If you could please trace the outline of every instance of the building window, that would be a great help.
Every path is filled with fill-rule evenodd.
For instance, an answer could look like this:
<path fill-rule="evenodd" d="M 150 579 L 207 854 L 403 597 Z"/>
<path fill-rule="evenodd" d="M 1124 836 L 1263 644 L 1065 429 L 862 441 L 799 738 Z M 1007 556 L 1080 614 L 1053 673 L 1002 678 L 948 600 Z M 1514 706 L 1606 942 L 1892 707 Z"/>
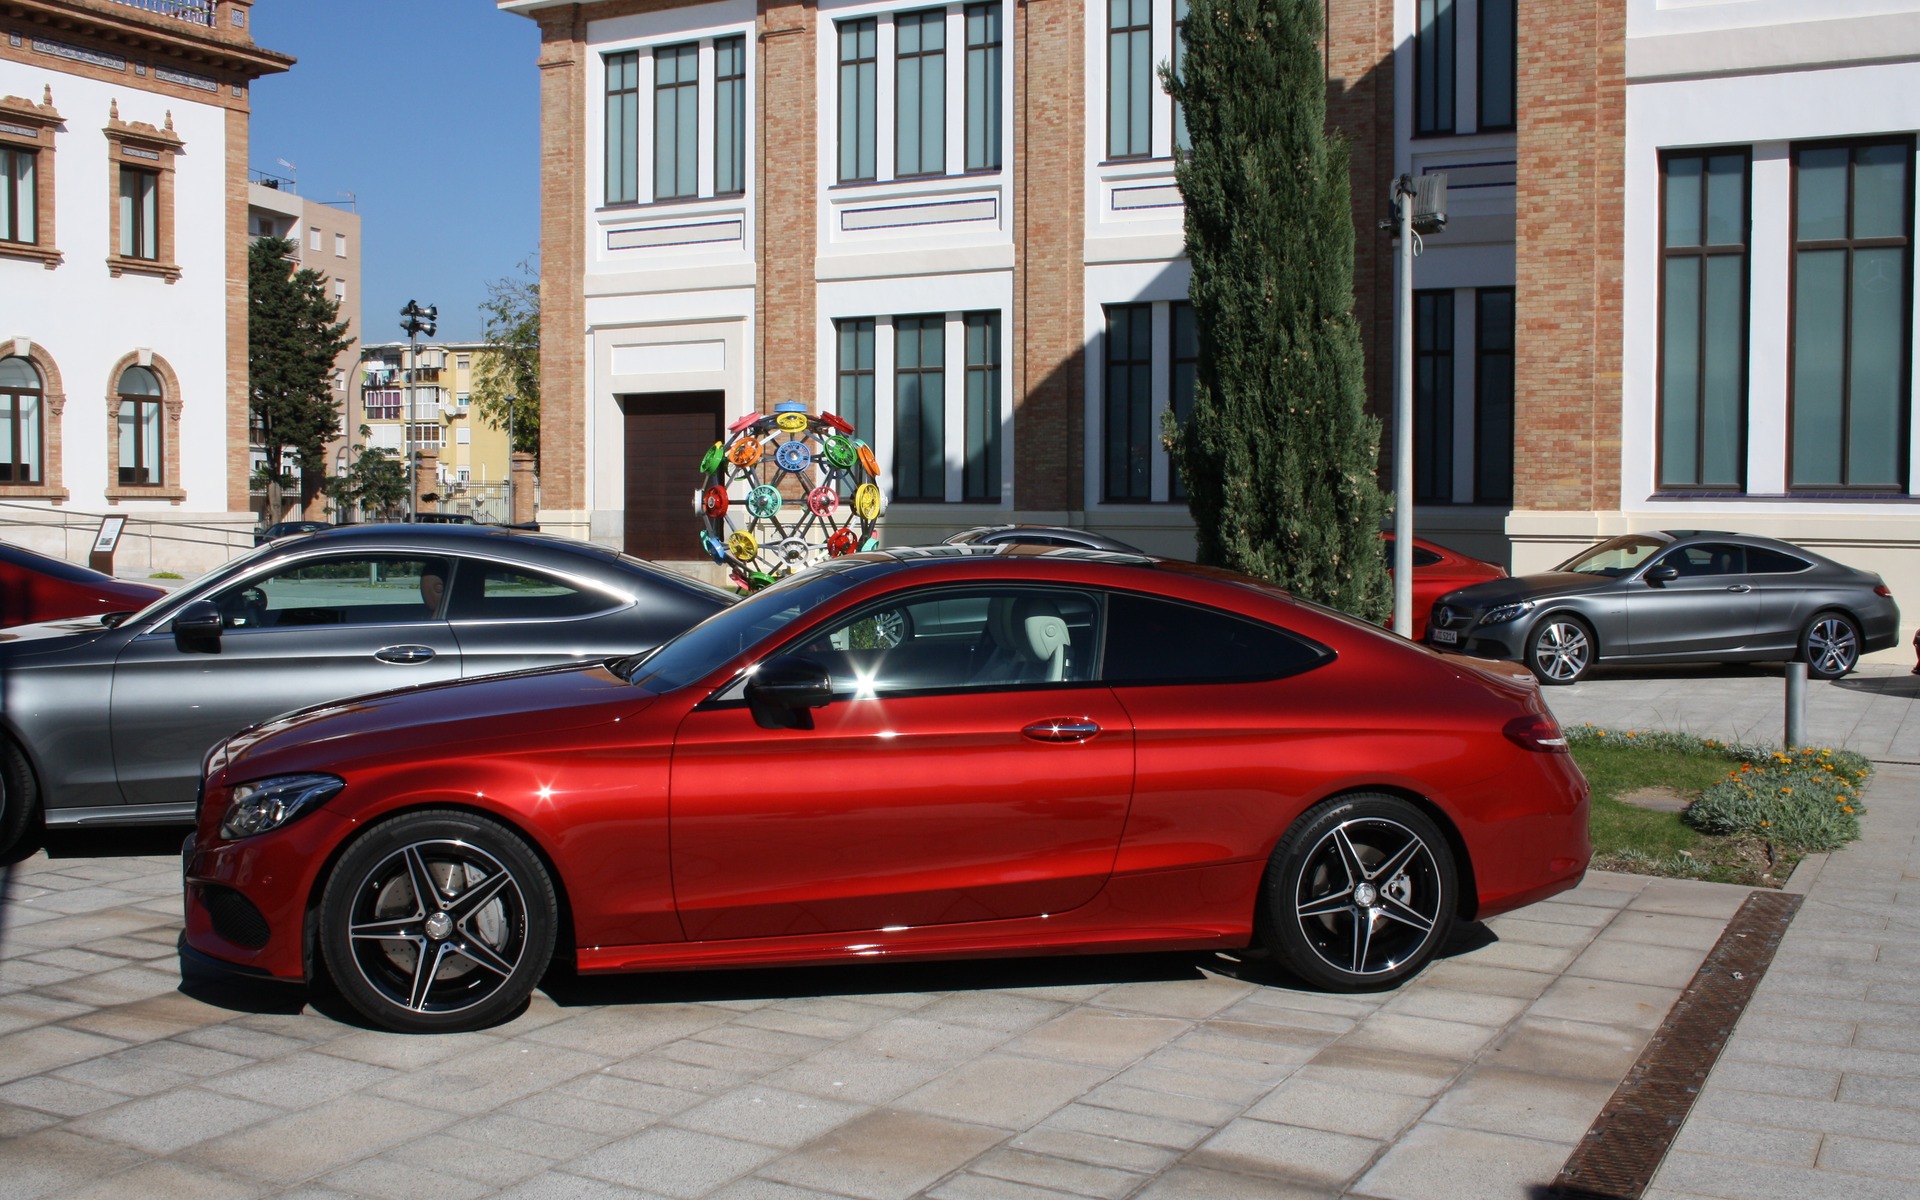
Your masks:
<path fill-rule="evenodd" d="M 1744 487 L 1747 380 L 1749 159 L 1746 150 L 1672 153 L 1662 157 L 1662 223 L 1658 486 L 1662 489 L 1707 488 L 1738 491 Z"/>
<path fill-rule="evenodd" d="M 317 227 L 310 227 L 309 234 L 309 250 L 316 252 L 322 251 L 323 234 L 321 229 Z"/>
<path fill-rule="evenodd" d="M 894 493 L 898 500 L 910 502 L 939 502 L 945 499 L 945 322 L 941 316 L 897 317 L 894 323 L 894 423 Z"/>
<path fill-rule="evenodd" d="M 895 117 L 895 177 L 944 174 L 946 161 L 945 130 L 946 122 L 945 9 L 902 14 L 895 19 L 896 57 Z"/>
<path fill-rule="evenodd" d="M 634 203 L 638 200 L 637 182 L 638 86 L 639 72 L 637 51 L 605 56 L 605 181 L 604 198 L 606 204 Z"/>
<path fill-rule="evenodd" d="M 1151 154 L 1151 111 L 1153 95 L 1151 16 L 1152 0 L 1108 0 L 1108 157 L 1112 159 L 1146 157 Z"/>
<path fill-rule="evenodd" d="M 841 22 L 837 27 L 839 76 L 838 115 L 839 182 L 871 181 L 877 178 L 877 77 L 878 25 L 875 17 Z"/>
<path fill-rule="evenodd" d="M 1453 502 L 1454 389 L 1454 292 L 1450 290 L 1419 291 L 1414 294 L 1414 494 L 1417 503 L 1449 503 Z"/>
<path fill-rule="evenodd" d="M 875 436 L 875 322 L 872 318 L 842 320 L 836 323 L 837 341 L 837 391 L 836 412 L 852 424 L 858 436 L 871 444 Z"/>
<path fill-rule="evenodd" d="M 1414 41 L 1414 137 L 1455 132 L 1456 38 L 1454 0 L 1416 0 L 1416 27 Z"/>
<path fill-rule="evenodd" d="M 154 261 L 158 260 L 159 198 L 159 177 L 157 172 L 122 165 L 119 172 L 119 253 L 122 258 Z"/>
<path fill-rule="evenodd" d="M 1798 145 L 1793 148 L 1794 258 L 1793 262 L 1789 482 L 1790 488 L 1898 490 L 1904 486 L 1910 412 L 1912 163 L 1915 145 L 1911 137 L 1833 144 Z"/>
<path fill-rule="evenodd" d="M 1474 503 L 1510 506 L 1513 497 L 1514 293 L 1513 288 L 1484 288 L 1476 292 L 1475 359 L 1476 410 L 1474 428 L 1475 468 Z"/>
<path fill-rule="evenodd" d="M 1199 356 L 1197 319 L 1190 303 L 1182 301 L 1170 303 L 1171 349 L 1169 379 L 1169 405 L 1178 424 L 1184 428 L 1192 417 Z M 1176 467 L 1170 467 L 1169 488 L 1170 499 L 1185 500 L 1188 493 Z"/>
<path fill-rule="evenodd" d="M 966 74 L 966 150 L 965 171 L 998 170 L 1001 165 L 1001 54 L 1002 50 L 1001 7 L 999 3 L 970 4 L 964 9 L 967 47 Z"/>
<path fill-rule="evenodd" d="M 698 194 L 697 164 L 699 51 L 697 44 L 656 48 L 653 58 L 655 72 L 654 111 L 654 199 L 661 200 L 692 198 Z"/>
<path fill-rule="evenodd" d="M 1001 498 L 1001 368 L 1000 317 L 998 312 L 977 312 L 964 315 L 966 364 L 964 425 L 965 449 L 962 477 L 962 500 L 968 502 L 998 502 Z"/>
<path fill-rule="evenodd" d="M 36 151 L 11 148 L 0 144 L 0 240 L 30 244 L 37 243 L 37 184 L 35 167 L 38 156 Z"/>
<path fill-rule="evenodd" d="M 39 373 L 31 362 L 21 356 L 0 357 L 0 483 L 19 484 L 37 484 L 42 482 L 43 417 L 45 390 Z"/>
<path fill-rule="evenodd" d="M 334 253 L 336 257 L 341 258 L 347 257 L 347 236 L 343 233 L 336 233 L 334 236 Z"/>
<path fill-rule="evenodd" d="M 1185 38 L 1185 26 L 1189 10 L 1189 0 L 1174 0 L 1173 8 L 1174 26 L 1173 53 L 1171 68 L 1176 79 L 1180 78 L 1183 70 L 1186 51 Z M 1183 107 L 1176 102 L 1173 106 L 1173 145 L 1177 151 L 1191 151 L 1191 141 Z"/>
<path fill-rule="evenodd" d="M 714 43 L 715 65 L 714 189 L 716 195 L 738 195 L 745 191 L 746 98 L 746 53 L 744 36 L 717 39 Z"/>
<path fill-rule="evenodd" d="M 334 291 L 336 303 L 344 303 L 346 299 L 346 282 L 343 280 L 334 280 Z"/>
<path fill-rule="evenodd" d="M 132 365 L 122 372 L 118 386 L 120 400 L 117 420 L 119 446 L 118 483 L 122 486 L 153 486 L 165 483 L 162 470 L 162 390 L 158 379 L 150 369 Z"/>
<path fill-rule="evenodd" d="M 1477 72 L 1478 131 L 1511 131 L 1516 128 L 1517 76 L 1516 0 L 1479 0 Z"/>
<path fill-rule="evenodd" d="M 410 423 L 410 437 L 416 449 L 439 449 L 443 443 L 443 426 L 437 421 Z"/>
<path fill-rule="evenodd" d="M 1107 305 L 1105 346 L 1104 499 L 1109 502 L 1149 501 L 1152 497 L 1152 453 L 1157 442 L 1151 427 L 1153 343 L 1152 304 Z"/>
<path fill-rule="evenodd" d="M 460 353 L 455 355 L 455 366 L 457 370 L 465 371 L 471 369 L 471 355 L 467 353 Z"/>

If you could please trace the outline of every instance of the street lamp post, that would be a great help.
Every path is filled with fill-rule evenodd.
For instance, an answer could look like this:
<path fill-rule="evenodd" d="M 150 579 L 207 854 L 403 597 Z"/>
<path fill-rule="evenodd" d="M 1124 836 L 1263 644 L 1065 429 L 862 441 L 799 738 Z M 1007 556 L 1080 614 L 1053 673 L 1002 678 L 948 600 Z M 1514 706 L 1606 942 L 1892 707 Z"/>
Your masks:
<path fill-rule="evenodd" d="M 1446 224 L 1445 203 L 1446 174 L 1439 173 L 1420 176 L 1400 175 L 1392 184 L 1394 219 L 1400 244 L 1399 321 L 1397 344 L 1397 389 L 1394 416 L 1394 493 L 1393 632 L 1410 639 L 1412 628 L 1413 527 L 1414 484 L 1413 477 L 1414 339 L 1413 266 L 1421 234 L 1437 232 Z"/>
<path fill-rule="evenodd" d="M 423 334 L 430 338 L 437 332 L 437 306 L 421 306 L 411 299 L 401 311 L 401 326 L 408 336 L 410 364 L 405 375 L 403 398 L 403 449 L 408 491 L 408 515 L 410 522 L 417 514 L 417 465 L 413 447 L 412 426 L 414 414 L 415 377 L 418 361 L 418 337 Z"/>

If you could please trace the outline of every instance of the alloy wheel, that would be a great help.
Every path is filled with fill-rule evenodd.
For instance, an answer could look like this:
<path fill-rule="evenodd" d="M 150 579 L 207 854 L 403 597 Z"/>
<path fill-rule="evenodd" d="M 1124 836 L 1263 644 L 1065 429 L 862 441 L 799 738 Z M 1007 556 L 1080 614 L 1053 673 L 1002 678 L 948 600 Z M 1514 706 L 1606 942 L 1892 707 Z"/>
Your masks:
<path fill-rule="evenodd" d="M 1806 659 L 1813 674 L 1825 678 L 1838 678 L 1847 674 L 1857 665 L 1860 649 L 1858 636 L 1851 622 L 1837 614 L 1827 614 L 1815 619 L 1809 627 L 1804 640 Z"/>
<path fill-rule="evenodd" d="M 364 982 L 394 1006 L 419 1014 L 455 1014 L 486 1002 L 506 984 L 527 952 L 528 903 L 512 873 L 494 856 L 467 842 L 448 839 L 412 842 L 387 855 L 363 876 L 352 899 L 347 931 L 353 965 Z"/>
<path fill-rule="evenodd" d="M 1309 851 L 1295 891 L 1294 916 L 1309 948 L 1325 965 L 1354 977 L 1387 974 L 1420 956 L 1435 936 L 1446 902 L 1445 875 L 1425 840 L 1404 824 L 1382 817 L 1362 817 L 1342 822 L 1329 831 Z"/>
<path fill-rule="evenodd" d="M 1570 621 L 1553 621 L 1535 635 L 1532 657 L 1535 669 L 1543 676 L 1555 682 L 1573 682 L 1583 675 L 1590 663 L 1592 648 L 1591 642 L 1584 628 Z"/>

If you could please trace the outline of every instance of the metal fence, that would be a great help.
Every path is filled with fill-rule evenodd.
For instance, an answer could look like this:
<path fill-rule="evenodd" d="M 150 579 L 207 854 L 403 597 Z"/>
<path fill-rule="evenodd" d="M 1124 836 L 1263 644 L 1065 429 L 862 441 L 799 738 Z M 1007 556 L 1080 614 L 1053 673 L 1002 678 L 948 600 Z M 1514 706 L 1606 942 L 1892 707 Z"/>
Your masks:
<path fill-rule="evenodd" d="M 163 16 L 171 17 L 211 28 L 216 26 L 217 11 L 217 0 L 110 0 L 114 3 Z"/>

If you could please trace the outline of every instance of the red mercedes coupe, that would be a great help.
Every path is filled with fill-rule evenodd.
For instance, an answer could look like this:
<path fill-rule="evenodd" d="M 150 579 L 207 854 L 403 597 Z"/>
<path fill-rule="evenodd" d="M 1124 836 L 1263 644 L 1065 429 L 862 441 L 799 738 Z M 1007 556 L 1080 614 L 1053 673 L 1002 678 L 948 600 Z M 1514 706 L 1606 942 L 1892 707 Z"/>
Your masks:
<path fill-rule="evenodd" d="M 129 613 L 140 610 L 167 593 L 165 589 L 147 584 L 118 580 L 106 574 L 21 547 L 0 543 L 0 628 L 60 619 L 87 617 L 113 612 Z"/>
<path fill-rule="evenodd" d="M 1250 579 L 1190 564 L 1076 549 L 944 546 L 849 556 L 797 575 L 713 616 L 650 654 L 588 666 L 531 671 L 349 700 L 284 716 L 237 734 L 208 753 L 195 833 L 185 847 L 187 953 L 250 973 L 301 981 L 323 971 L 370 1022 L 405 1031 L 472 1030 L 513 1016 L 559 952 L 579 972 L 1265 946 L 1309 984 L 1338 991 L 1389 988 L 1423 968 L 1459 923 L 1510 910 L 1577 885 L 1589 860 L 1588 789 L 1535 685 L 1438 654 Z"/>

